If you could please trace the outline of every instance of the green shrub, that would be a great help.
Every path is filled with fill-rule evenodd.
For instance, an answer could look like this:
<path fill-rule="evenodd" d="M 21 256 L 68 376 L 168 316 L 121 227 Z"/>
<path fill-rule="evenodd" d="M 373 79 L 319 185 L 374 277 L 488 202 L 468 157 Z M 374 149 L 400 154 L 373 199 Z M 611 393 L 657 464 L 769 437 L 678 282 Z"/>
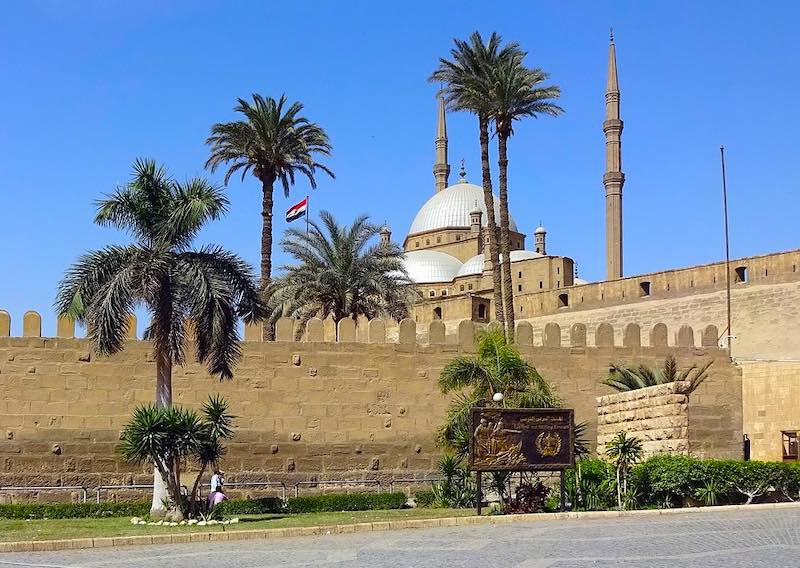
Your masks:
<path fill-rule="evenodd" d="M 707 504 L 750 503 L 771 491 L 776 491 L 779 497 L 796 499 L 800 490 L 800 464 L 786 464 L 779 462 L 723 460 L 701 460 L 685 456 L 660 455 L 652 457 L 634 468 L 631 482 L 638 492 L 642 506 L 678 506 L 703 503 Z"/>
<path fill-rule="evenodd" d="M 356 511 L 386 509 L 399 509 L 405 506 L 407 498 L 404 492 L 397 492 L 393 493 L 370 493 L 336 494 L 298 497 L 288 498 L 286 510 L 291 513 L 333 512 L 342 511 Z"/>
<path fill-rule="evenodd" d="M 118 503 L 104 503 L 100 504 L 92 503 L 69 504 L 35 503 L 0 505 L 0 519 L 53 519 L 121 517 L 145 516 L 149 514 L 151 504 L 147 502 L 120 502 Z"/>
<path fill-rule="evenodd" d="M 703 486 L 708 480 L 705 467 L 702 461 L 692 457 L 684 456 L 659 455 L 651 458 L 633 467 L 630 483 L 636 488 L 639 495 L 641 504 L 656 504 L 663 505 L 668 503 L 672 506 L 682 506 L 687 499 L 694 496 L 697 489 Z"/>
<path fill-rule="evenodd" d="M 264 497 L 266 498 L 248 499 L 232 499 L 224 501 L 215 507 L 213 510 L 223 516 L 240 515 L 252 515 L 272 513 L 279 513 L 284 511 L 284 504 L 281 498 L 273 497 Z"/>
<path fill-rule="evenodd" d="M 432 507 L 434 503 L 436 497 L 434 491 L 430 490 L 422 490 L 414 493 L 414 501 L 418 507 Z"/>
<path fill-rule="evenodd" d="M 611 465 L 599 459 L 581 459 L 575 467 L 565 471 L 565 482 L 568 499 L 574 509 L 587 510 L 604 510 L 614 507 L 616 499 L 614 494 L 616 480 L 614 471 Z"/>

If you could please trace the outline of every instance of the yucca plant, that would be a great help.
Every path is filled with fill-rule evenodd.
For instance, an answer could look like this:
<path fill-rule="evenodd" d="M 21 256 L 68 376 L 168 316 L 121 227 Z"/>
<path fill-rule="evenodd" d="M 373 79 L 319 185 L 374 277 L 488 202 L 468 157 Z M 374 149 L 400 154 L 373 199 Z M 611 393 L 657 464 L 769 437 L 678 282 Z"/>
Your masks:
<path fill-rule="evenodd" d="M 707 506 L 713 506 L 717 505 L 719 498 L 724 492 L 723 488 L 716 480 L 711 479 L 696 491 L 696 497 L 700 500 Z"/>
<path fill-rule="evenodd" d="M 692 394 L 710 375 L 709 370 L 714 361 L 709 361 L 701 365 L 693 364 L 684 370 L 679 370 L 676 359 L 673 355 L 668 355 L 660 369 L 655 369 L 642 365 L 629 367 L 624 365 L 612 364 L 609 370 L 609 375 L 602 383 L 620 392 L 625 392 L 662 384 L 677 382 L 683 382 L 688 383 L 679 391 L 683 394 Z"/>
<path fill-rule="evenodd" d="M 626 432 L 618 432 L 616 436 L 607 443 L 605 452 L 607 457 L 615 468 L 618 502 L 618 506 L 621 510 L 624 508 L 623 495 L 628 496 L 628 474 L 632 466 L 639 462 L 642 458 L 644 454 L 643 447 L 641 440 L 633 436 L 629 437 Z"/>
<path fill-rule="evenodd" d="M 184 518 L 191 513 L 193 504 L 197 503 L 200 480 L 209 465 L 217 464 L 226 452 L 223 442 L 233 437 L 233 425 L 235 417 L 228 410 L 228 403 L 220 396 L 210 396 L 202 407 L 201 413 L 175 406 L 165 407 L 152 404 L 137 407 L 130 421 L 123 429 L 119 451 L 124 460 L 134 464 L 152 464 L 166 482 L 167 490 L 178 518 Z M 199 469 L 188 498 L 181 493 L 181 482 L 182 464 L 187 460 L 195 461 Z"/>

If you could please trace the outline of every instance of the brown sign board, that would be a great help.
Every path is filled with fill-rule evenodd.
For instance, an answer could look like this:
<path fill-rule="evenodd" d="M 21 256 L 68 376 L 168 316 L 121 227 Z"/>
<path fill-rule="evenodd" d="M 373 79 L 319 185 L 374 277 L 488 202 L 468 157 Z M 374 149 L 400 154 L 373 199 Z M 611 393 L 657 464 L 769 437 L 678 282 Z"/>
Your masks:
<path fill-rule="evenodd" d="M 469 463 L 473 471 L 527 471 L 562 470 L 573 466 L 575 461 L 574 448 L 575 435 L 574 422 L 574 411 L 570 409 L 517 409 L 495 408 L 473 408 L 471 414 L 471 431 Z"/>

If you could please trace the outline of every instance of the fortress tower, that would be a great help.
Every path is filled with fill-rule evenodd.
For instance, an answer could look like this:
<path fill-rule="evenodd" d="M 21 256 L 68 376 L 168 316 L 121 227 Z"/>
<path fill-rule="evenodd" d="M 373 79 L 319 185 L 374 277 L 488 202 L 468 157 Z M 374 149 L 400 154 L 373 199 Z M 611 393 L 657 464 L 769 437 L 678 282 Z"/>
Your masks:
<path fill-rule="evenodd" d="M 603 179 L 606 197 L 606 256 L 607 280 L 614 280 L 623 277 L 623 241 L 622 218 L 622 191 L 625 179 L 621 164 L 621 136 L 623 129 L 623 122 L 620 118 L 620 100 L 614 39 L 612 31 L 610 39 L 607 87 L 605 95 L 606 109 L 606 119 L 602 125 L 606 141 L 606 169 Z"/>

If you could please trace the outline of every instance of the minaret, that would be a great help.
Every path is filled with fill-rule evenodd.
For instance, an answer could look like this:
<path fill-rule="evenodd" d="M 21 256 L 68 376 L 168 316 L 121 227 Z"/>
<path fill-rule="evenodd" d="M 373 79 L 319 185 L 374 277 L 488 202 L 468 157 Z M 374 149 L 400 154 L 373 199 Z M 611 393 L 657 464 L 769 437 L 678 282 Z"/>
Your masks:
<path fill-rule="evenodd" d="M 621 136 L 623 129 L 623 122 L 620 118 L 620 100 L 614 39 L 612 30 L 610 38 L 609 57 L 607 87 L 605 95 L 606 109 L 606 119 L 602 125 L 606 141 L 606 169 L 603 179 L 606 196 L 606 254 L 607 280 L 620 279 L 623 275 L 622 191 L 625 179 L 621 166 Z"/>
<path fill-rule="evenodd" d="M 433 172 L 435 179 L 435 190 L 437 193 L 447 187 L 450 170 L 448 162 L 448 142 L 446 128 L 446 118 L 444 98 L 440 96 L 438 108 L 437 134 L 435 139 L 436 157 L 436 161 L 433 167 Z"/>
<path fill-rule="evenodd" d="M 391 230 L 388 224 L 384 224 L 379 232 L 380 236 L 380 245 L 387 245 L 391 244 Z"/>
<path fill-rule="evenodd" d="M 541 224 L 535 229 L 534 234 L 535 248 L 535 252 L 542 255 L 546 255 L 546 230 Z"/>

